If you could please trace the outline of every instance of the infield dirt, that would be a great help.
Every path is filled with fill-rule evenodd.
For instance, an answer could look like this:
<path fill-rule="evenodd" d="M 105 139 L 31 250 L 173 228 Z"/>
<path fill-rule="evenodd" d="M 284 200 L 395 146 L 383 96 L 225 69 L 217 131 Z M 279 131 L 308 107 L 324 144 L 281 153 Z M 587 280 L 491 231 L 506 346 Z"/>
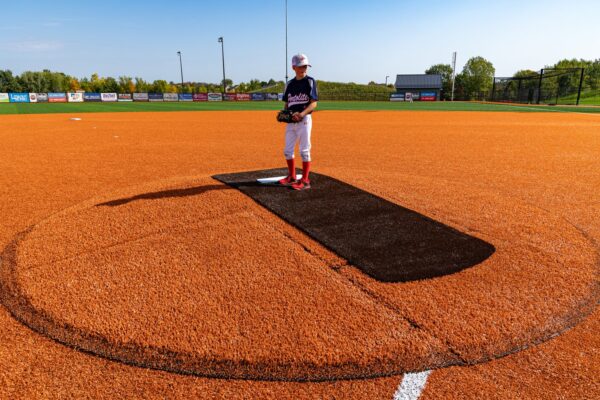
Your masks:
<path fill-rule="evenodd" d="M 18 398 L 111 397 L 280 397 L 392 398 L 404 372 L 466 364 L 475 366 L 435 369 L 422 396 L 509 397 L 520 390 L 527 397 L 594 398 L 599 392 L 598 285 L 600 226 L 600 117 L 593 115 L 534 113 L 392 112 L 316 112 L 312 151 L 316 170 L 493 244 L 497 252 L 482 264 L 448 276 L 406 283 L 381 283 L 367 276 L 239 192 L 209 177 L 216 174 L 282 167 L 282 126 L 275 124 L 272 112 L 162 113 L 2 116 L 0 193 L 3 220 L 0 225 L 2 297 L 4 307 L 0 312 L 0 397 Z"/>

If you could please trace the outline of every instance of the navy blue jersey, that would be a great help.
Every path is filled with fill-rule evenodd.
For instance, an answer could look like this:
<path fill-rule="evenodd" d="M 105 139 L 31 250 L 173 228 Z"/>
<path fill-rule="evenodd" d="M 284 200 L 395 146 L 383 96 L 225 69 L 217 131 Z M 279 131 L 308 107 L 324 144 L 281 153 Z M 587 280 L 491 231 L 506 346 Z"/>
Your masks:
<path fill-rule="evenodd" d="M 283 101 L 287 102 L 288 106 L 288 109 L 294 112 L 301 112 L 305 110 L 310 103 L 310 102 L 318 100 L 317 86 L 316 81 L 311 77 L 307 76 L 299 80 L 295 78 L 292 79 L 287 83 L 283 98 Z"/>

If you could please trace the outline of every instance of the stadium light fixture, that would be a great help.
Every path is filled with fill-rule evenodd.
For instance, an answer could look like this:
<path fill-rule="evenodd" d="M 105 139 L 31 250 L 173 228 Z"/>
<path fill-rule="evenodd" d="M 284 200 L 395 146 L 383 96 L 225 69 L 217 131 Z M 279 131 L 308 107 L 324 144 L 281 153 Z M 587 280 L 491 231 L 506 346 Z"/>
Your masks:
<path fill-rule="evenodd" d="M 183 71 L 182 68 L 182 55 L 181 51 L 177 51 L 177 53 L 179 57 L 180 64 L 181 80 L 181 93 L 183 93 L 184 87 Z"/>
<path fill-rule="evenodd" d="M 225 71 L 224 51 L 224 39 L 223 37 L 219 37 L 218 40 L 219 43 L 221 43 L 222 51 L 222 58 L 223 78 L 223 83 L 222 81 L 223 87 L 223 94 L 227 93 L 226 92 Z"/>

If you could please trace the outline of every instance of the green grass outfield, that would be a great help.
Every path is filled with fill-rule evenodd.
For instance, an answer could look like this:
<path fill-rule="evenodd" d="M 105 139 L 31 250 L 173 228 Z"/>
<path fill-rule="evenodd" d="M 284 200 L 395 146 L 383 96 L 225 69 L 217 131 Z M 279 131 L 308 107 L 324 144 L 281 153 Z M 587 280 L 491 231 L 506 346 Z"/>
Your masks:
<path fill-rule="evenodd" d="M 209 111 L 260 110 L 279 110 L 283 103 L 274 101 L 252 102 L 132 102 L 110 103 L 0 103 L 0 114 L 37 114 L 60 113 L 126 112 Z M 388 110 L 406 111 L 411 110 L 440 111 L 504 111 L 527 112 L 566 112 L 589 113 L 600 113 L 600 107 L 572 106 L 545 106 L 481 103 L 475 102 L 418 102 L 410 103 L 396 102 L 320 101 L 318 110 L 363 110 L 367 111 Z"/>

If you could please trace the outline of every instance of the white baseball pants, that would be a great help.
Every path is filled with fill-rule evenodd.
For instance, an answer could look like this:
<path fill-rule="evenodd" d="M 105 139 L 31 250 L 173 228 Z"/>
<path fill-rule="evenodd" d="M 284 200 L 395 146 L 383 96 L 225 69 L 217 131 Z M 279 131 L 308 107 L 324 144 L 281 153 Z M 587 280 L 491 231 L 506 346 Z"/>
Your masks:
<path fill-rule="evenodd" d="M 285 142 L 284 155 L 287 160 L 294 158 L 295 148 L 297 142 L 299 142 L 299 151 L 303 161 L 307 162 L 311 161 L 310 153 L 311 143 L 312 118 L 310 114 L 305 116 L 302 120 L 296 123 L 289 123 L 286 128 L 285 135 Z"/>

